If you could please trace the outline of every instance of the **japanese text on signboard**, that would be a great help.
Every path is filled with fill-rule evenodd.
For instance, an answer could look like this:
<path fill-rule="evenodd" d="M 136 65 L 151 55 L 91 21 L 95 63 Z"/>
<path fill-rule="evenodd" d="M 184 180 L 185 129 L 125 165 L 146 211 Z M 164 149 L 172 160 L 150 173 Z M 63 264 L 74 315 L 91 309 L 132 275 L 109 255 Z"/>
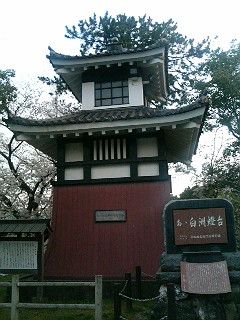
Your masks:
<path fill-rule="evenodd" d="M 173 211 L 174 221 L 174 227 L 175 243 L 176 245 L 195 244 L 222 243 L 228 243 L 225 213 L 225 208 L 206 208 L 204 209 L 187 209 L 175 210 Z"/>
<path fill-rule="evenodd" d="M 38 241 L 0 241 L 0 270 L 16 269 L 22 270 L 26 269 L 37 270 L 37 261 L 38 245 Z"/>

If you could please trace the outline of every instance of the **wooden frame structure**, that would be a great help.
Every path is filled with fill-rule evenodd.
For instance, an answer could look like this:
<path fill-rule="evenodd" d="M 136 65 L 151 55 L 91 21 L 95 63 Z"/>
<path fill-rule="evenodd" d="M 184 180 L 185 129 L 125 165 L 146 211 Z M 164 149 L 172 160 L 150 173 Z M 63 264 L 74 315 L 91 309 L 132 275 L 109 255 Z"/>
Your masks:
<path fill-rule="evenodd" d="M 7 250 L 0 252 L 1 257 L 0 270 L 3 273 L 13 274 L 18 273 L 30 273 L 37 274 L 38 278 L 41 279 L 43 278 L 44 252 L 44 240 L 48 237 L 50 230 L 49 219 L 29 220 L 18 219 L 14 220 L 0 220 L 0 245 L 7 245 L 13 248 L 13 252 L 8 253 Z M 32 257 L 28 257 L 29 254 L 36 255 L 37 262 L 32 264 L 34 265 L 30 268 L 26 267 L 28 261 L 20 263 L 23 258 L 27 259 Z M 30 244 L 27 248 L 24 249 L 24 244 Z M 4 269 L 4 260 L 7 260 L 5 264 L 8 266 Z M 9 254 L 16 255 L 15 261 L 13 256 L 9 256 Z M 35 247 L 33 249 L 29 248 L 31 246 Z M 18 267 L 18 259 L 20 267 Z M 26 256 L 23 257 L 25 252 Z"/>

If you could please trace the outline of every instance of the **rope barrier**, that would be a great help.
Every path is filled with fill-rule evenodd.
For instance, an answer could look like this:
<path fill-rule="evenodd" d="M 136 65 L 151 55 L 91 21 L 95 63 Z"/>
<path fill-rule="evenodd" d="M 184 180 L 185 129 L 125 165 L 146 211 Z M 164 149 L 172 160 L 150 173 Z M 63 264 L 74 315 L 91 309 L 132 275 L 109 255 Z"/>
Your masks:
<path fill-rule="evenodd" d="M 160 296 L 159 294 L 158 296 L 146 299 L 141 299 L 130 297 L 126 295 L 123 294 L 123 293 L 125 290 L 127 286 L 128 282 L 128 281 L 127 279 L 122 289 L 119 293 L 119 297 L 120 296 L 126 299 L 134 301 L 143 302 L 152 301 L 157 299 L 161 297 Z M 155 279 L 155 277 L 151 275 L 147 274 L 143 272 L 141 273 L 147 276 Z"/>
<path fill-rule="evenodd" d="M 129 280 L 126 280 L 121 290 L 118 294 L 121 297 L 131 301 L 143 302 L 152 301 L 159 299 L 161 296 L 160 294 L 157 296 L 150 298 L 141 299 L 137 298 L 130 297 L 124 294 L 124 292 L 128 284 Z M 140 272 L 147 277 L 149 277 L 153 279 L 156 279 L 156 277 L 145 273 L 144 272 Z M 119 318 L 123 320 L 127 320 L 129 319 L 123 316 L 121 314 Z M 165 320 L 165 317 L 161 319 L 164 320 Z"/>
<path fill-rule="evenodd" d="M 152 301 L 157 299 L 160 298 L 160 295 L 159 295 L 155 297 L 145 299 L 141 299 L 129 297 L 121 293 L 119 293 L 120 296 L 129 300 L 135 301 L 142 302 Z"/>
<path fill-rule="evenodd" d="M 156 279 L 156 277 L 148 274 L 142 271 L 142 274 L 146 276 L 151 278 Z"/>
<path fill-rule="evenodd" d="M 127 286 L 128 282 L 128 281 L 127 279 L 122 289 L 119 293 L 119 295 L 123 293 L 125 290 Z"/>

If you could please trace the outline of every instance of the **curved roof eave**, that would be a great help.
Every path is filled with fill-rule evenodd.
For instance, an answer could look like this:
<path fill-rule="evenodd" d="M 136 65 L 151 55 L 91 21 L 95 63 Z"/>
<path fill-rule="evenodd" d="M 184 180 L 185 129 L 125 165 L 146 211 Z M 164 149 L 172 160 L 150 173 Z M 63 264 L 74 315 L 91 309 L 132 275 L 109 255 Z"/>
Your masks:
<path fill-rule="evenodd" d="M 202 106 L 201 108 L 194 109 L 187 112 L 159 117 L 154 117 L 138 119 L 124 119 L 112 121 L 113 120 L 102 121 L 96 122 L 74 123 L 70 123 L 50 125 L 41 125 L 40 123 L 37 125 L 26 124 L 24 125 L 12 122 L 11 124 L 11 119 L 7 121 L 9 126 L 12 131 L 21 133 L 32 134 L 57 134 L 75 132 L 86 132 L 106 130 L 116 130 L 131 129 L 139 127 L 166 126 L 170 126 L 189 122 L 194 118 L 200 125 L 202 121 L 202 118 L 205 113 L 206 106 Z"/>
<path fill-rule="evenodd" d="M 110 62 L 115 63 L 122 61 L 129 61 L 136 60 L 140 59 L 140 60 L 161 55 L 164 62 L 165 52 L 165 46 L 155 48 L 143 50 L 121 52 L 113 54 L 100 54 L 84 56 L 77 56 L 63 55 L 56 52 L 50 49 L 50 55 L 46 56 L 54 67 L 67 66 L 71 67 L 76 66 L 94 66 L 101 63 L 106 64 Z"/>

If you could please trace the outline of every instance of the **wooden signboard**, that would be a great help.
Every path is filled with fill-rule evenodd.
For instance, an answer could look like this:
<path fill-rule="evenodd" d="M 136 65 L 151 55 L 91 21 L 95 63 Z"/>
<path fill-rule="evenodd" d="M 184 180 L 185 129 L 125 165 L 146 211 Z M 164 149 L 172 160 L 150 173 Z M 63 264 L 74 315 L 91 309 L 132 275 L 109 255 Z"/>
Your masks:
<path fill-rule="evenodd" d="M 231 252 L 236 251 L 236 244 L 234 224 L 233 209 L 231 203 L 224 199 L 192 199 L 190 200 L 178 200 L 168 203 L 164 210 L 164 215 L 163 215 L 165 230 L 165 238 L 166 252 L 168 253 L 201 252 L 208 251 Z"/>
<path fill-rule="evenodd" d="M 174 226 L 175 245 L 198 244 L 219 243 L 228 243 L 227 233 L 225 212 L 225 208 L 205 208 L 203 209 L 195 209 L 173 210 Z"/>
<path fill-rule="evenodd" d="M 9 274 L 22 273 L 33 273 L 38 275 L 39 279 L 42 279 L 43 275 L 43 251 L 44 237 L 48 232 L 50 228 L 49 225 L 49 220 L 41 219 L 17 219 L 13 220 L 4 220 L 0 221 L 0 272 Z"/>
<path fill-rule="evenodd" d="M 181 262 L 181 287 L 182 291 L 195 294 L 218 294 L 231 292 L 231 288 L 230 283 L 226 261 L 219 261 L 221 262 L 205 263 L 197 263 Z"/>

